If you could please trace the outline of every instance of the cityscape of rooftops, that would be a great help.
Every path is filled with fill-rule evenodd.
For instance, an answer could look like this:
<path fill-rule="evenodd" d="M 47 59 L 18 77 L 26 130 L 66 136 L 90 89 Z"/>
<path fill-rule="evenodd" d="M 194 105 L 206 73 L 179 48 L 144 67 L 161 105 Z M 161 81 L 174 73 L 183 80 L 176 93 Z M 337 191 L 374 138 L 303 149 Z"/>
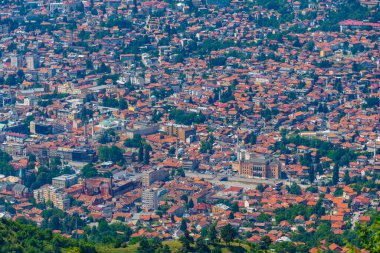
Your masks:
<path fill-rule="evenodd" d="M 0 253 L 268 253 L 379 253 L 380 247 L 380 1 L 373 0 L 0 0 Z"/>

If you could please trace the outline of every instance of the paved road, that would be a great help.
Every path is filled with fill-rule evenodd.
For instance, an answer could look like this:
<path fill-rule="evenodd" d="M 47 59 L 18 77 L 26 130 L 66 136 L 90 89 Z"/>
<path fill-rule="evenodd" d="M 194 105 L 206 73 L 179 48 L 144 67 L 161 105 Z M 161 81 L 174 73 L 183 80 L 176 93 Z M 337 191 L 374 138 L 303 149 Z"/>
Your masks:
<path fill-rule="evenodd" d="M 290 184 L 291 183 L 287 180 L 270 179 L 254 178 L 247 178 L 238 176 L 234 176 L 222 174 L 202 174 L 198 172 L 194 172 L 186 171 L 185 174 L 189 177 L 195 177 L 202 178 L 215 184 L 222 184 L 229 187 L 230 186 L 235 186 L 242 187 L 246 189 L 255 189 L 258 184 L 262 184 L 275 185 L 276 183 L 283 182 L 285 186 Z M 228 176 L 228 181 L 220 181 L 221 178 Z"/>

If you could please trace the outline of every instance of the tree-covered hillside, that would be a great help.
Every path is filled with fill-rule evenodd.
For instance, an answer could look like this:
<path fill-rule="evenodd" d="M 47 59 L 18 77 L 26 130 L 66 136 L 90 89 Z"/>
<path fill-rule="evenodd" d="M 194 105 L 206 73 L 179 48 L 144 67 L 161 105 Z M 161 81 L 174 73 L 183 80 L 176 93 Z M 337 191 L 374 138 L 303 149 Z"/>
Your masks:
<path fill-rule="evenodd" d="M 244 241 L 237 239 L 238 235 L 232 226 L 228 225 L 221 229 L 220 235 L 215 229 L 213 235 L 209 239 L 208 246 L 205 242 L 203 237 L 198 238 L 195 242 L 186 229 L 183 236 L 177 241 L 167 241 L 163 242 L 157 238 L 147 239 L 143 237 L 134 238 L 128 242 L 126 241 L 123 247 L 115 248 L 113 243 L 89 242 L 81 240 L 70 239 L 57 234 L 53 234 L 51 230 L 45 229 L 41 229 L 29 223 L 25 220 L 15 221 L 0 219 L 0 252 L 19 253 L 39 253 L 43 252 L 52 253 L 96 253 L 98 248 L 100 252 L 117 252 L 121 253 L 140 252 L 163 252 L 167 253 L 172 252 L 240 252 L 259 253 L 271 251 L 276 252 L 308 252 L 307 248 L 303 247 L 299 247 L 291 242 L 272 242 L 268 236 L 264 236 L 258 244 Z M 341 240 L 346 241 L 345 248 L 351 252 L 358 252 L 362 249 L 366 249 L 370 252 L 380 252 L 380 216 L 374 213 L 371 224 L 365 225 L 358 225 L 355 229 L 343 234 Z M 325 238 L 325 233 L 318 235 L 318 231 L 312 236 L 306 232 L 308 238 L 298 240 L 307 242 L 312 239 L 319 241 Z M 321 249 L 321 253 L 323 249 L 317 246 L 316 249 Z"/>
<path fill-rule="evenodd" d="M 51 230 L 42 230 L 35 226 L 30 224 L 24 224 L 4 219 L 0 219 L 0 252 L 17 253 L 25 252 L 32 253 L 42 253 L 40 252 L 54 253 L 65 252 L 96 253 L 95 247 L 88 243 L 83 241 L 78 241 L 66 238 L 60 235 L 53 234 Z"/>

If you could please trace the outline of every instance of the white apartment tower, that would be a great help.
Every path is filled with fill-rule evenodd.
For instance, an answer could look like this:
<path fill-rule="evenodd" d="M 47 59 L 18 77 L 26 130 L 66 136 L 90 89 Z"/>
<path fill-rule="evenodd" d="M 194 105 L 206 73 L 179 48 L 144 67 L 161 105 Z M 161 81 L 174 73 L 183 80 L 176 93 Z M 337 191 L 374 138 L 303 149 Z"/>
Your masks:
<path fill-rule="evenodd" d="M 158 193 L 157 189 L 144 189 L 142 193 L 142 207 L 145 209 L 152 210 L 156 210 L 158 207 Z"/>

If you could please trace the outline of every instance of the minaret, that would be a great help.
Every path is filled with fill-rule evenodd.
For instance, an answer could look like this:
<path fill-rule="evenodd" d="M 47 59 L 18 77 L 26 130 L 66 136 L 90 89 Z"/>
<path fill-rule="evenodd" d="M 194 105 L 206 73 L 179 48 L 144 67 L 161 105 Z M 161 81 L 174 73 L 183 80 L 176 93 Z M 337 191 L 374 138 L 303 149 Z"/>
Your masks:
<path fill-rule="evenodd" d="M 63 171 L 64 167 L 64 157 L 62 153 L 61 160 L 61 168 Z"/>
<path fill-rule="evenodd" d="M 241 159 L 240 158 L 240 152 L 239 137 L 237 133 L 236 136 L 236 154 L 237 158 L 240 162 Z"/>
<path fill-rule="evenodd" d="M 179 140 L 177 137 L 176 142 L 176 146 L 175 157 L 178 158 L 178 154 L 179 144 Z"/>
<path fill-rule="evenodd" d="M 84 135 L 85 143 L 87 143 L 87 126 L 85 122 L 84 124 Z"/>
<path fill-rule="evenodd" d="M 94 140 L 94 122 L 92 118 L 91 120 L 91 130 L 92 140 Z"/>
<path fill-rule="evenodd" d="M 373 161 L 376 162 L 376 140 L 375 138 L 374 145 L 374 150 L 373 157 Z"/>
<path fill-rule="evenodd" d="M 330 119 L 328 116 L 327 119 L 326 126 L 327 130 L 330 130 Z"/>
<path fill-rule="evenodd" d="M 113 175 L 111 175 L 110 180 L 110 186 L 109 193 L 113 198 Z"/>

